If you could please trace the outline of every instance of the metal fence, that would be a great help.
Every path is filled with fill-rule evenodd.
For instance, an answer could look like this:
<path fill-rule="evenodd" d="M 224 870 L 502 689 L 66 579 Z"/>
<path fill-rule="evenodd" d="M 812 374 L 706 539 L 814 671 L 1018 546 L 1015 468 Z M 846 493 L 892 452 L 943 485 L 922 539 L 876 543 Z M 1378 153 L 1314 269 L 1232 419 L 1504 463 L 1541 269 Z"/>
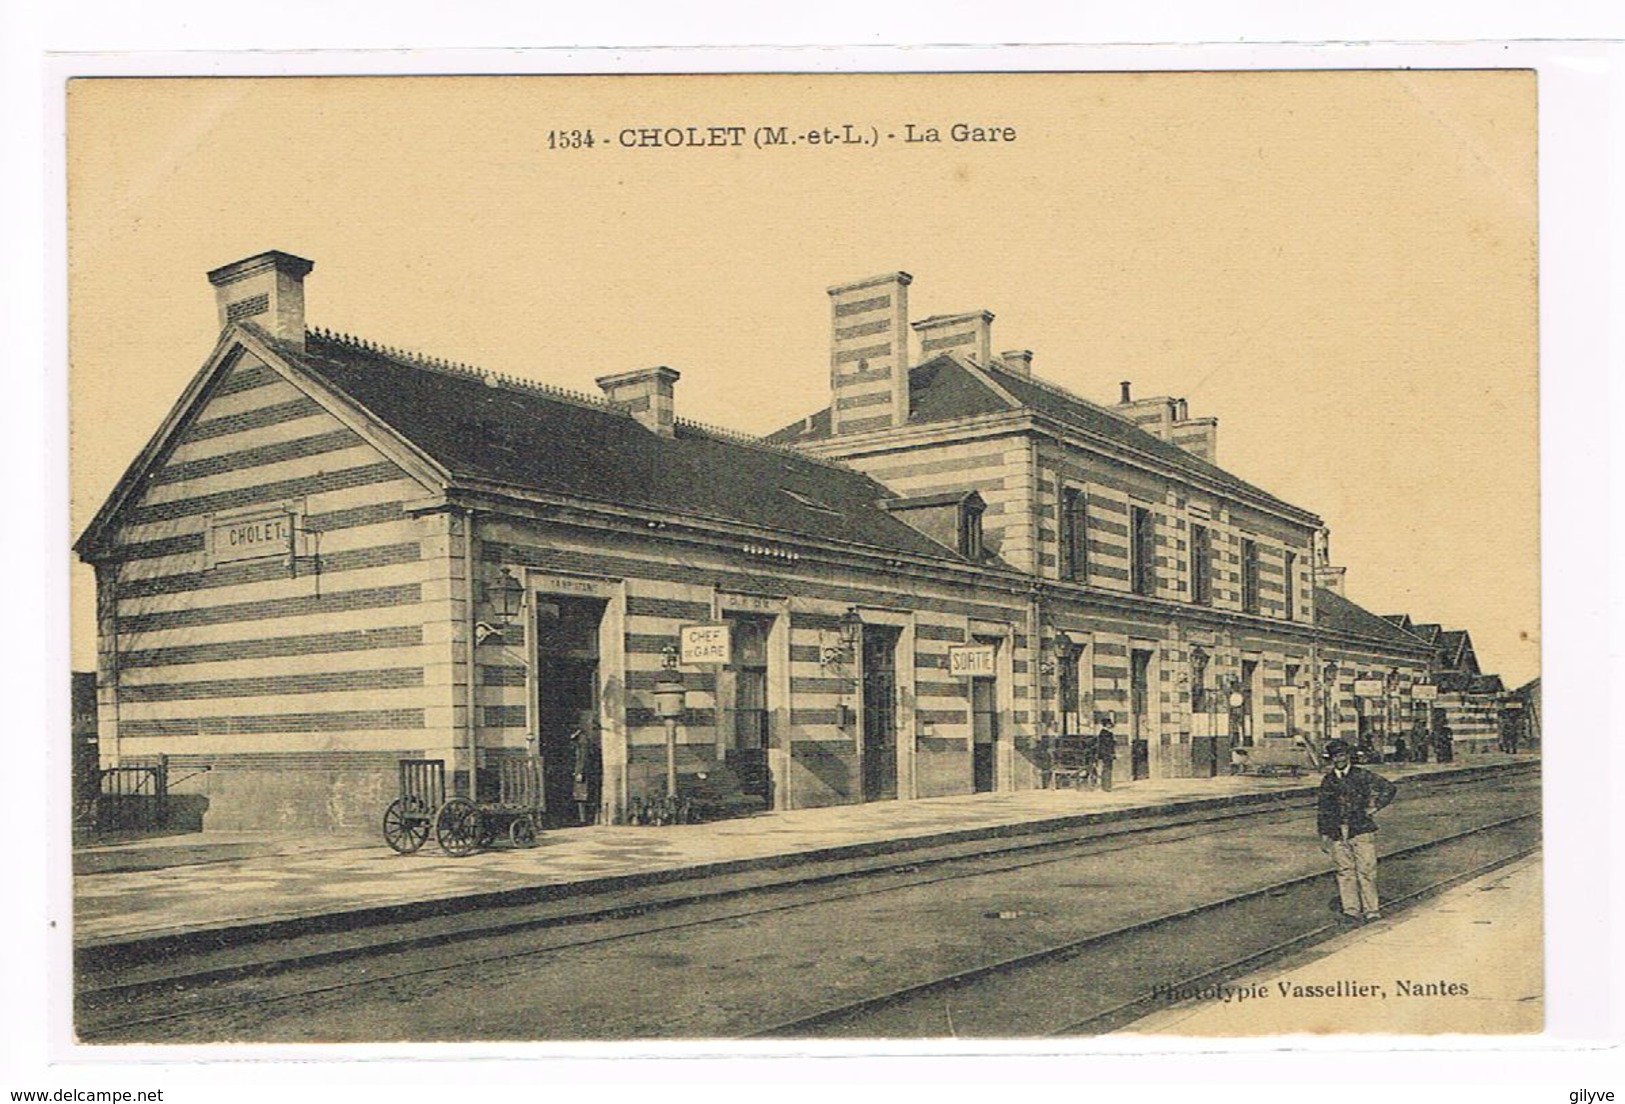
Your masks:
<path fill-rule="evenodd" d="M 96 807 L 96 830 L 101 831 L 122 831 L 159 828 L 166 825 L 168 814 L 168 765 L 162 756 L 157 762 L 101 768 L 99 772 L 99 789 Z"/>

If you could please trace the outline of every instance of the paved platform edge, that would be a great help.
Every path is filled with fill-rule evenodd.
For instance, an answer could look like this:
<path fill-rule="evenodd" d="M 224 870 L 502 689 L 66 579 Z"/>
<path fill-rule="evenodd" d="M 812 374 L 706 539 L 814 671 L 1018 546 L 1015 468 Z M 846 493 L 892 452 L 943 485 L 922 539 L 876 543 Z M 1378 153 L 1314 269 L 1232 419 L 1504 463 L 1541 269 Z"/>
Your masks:
<path fill-rule="evenodd" d="M 1006 838 L 1172 814 L 1257 804 L 1276 804 L 1313 797 L 1319 780 L 1288 788 L 1174 800 L 1120 809 L 1037 818 L 897 838 L 862 840 L 847 844 L 562 882 L 550 882 L 509 888 L 281 917 L 174 928 L 162 932 L 74 944 L 74 955 L 107 955 L 140 960 L 187 951 L 192 944 L 206 942 L 216 947 L 430 918 L 494 907 L 507 907 L 745 872 L 906 852 L 976 840 Z M 1413 782 L 1538 769 L 1539 760 L 1528 762 L 1472 765 L 1395 779 L 1401 788 Z"/>

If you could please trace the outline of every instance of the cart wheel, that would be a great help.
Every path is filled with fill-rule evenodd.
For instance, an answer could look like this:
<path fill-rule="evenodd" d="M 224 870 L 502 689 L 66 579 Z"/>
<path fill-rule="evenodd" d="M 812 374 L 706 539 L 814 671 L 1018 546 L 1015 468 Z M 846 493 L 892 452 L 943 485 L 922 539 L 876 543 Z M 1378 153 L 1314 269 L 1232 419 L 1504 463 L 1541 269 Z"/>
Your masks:
<path fill-rule="evenodd" d="M 383 818 L 383 833 L 386 843 L 395 851 L 402 854 L 413 854 L 426 842 L 430 829 L 429 820 L 415 809 L 416 803 L 409 799 L 397 799 L 386 808 Z"/>
<path fill-rule="evenodd" d="M 534 821 L 529 815 L 520 815 L 513 819 L 509 827 L 509 835 L 510 841 L 516 848 L 530 848 L 537 845 L 537 833 Z"/>
<path fill-rule="evenodd" d="M 469 799 L 460 797 L 451 799 L 442 805 L 435 819 L 435 830 L 437 842 L 444 852 L 455 857 L 466 856 L 479 849 L 483 818 L 478 809 Z"/>

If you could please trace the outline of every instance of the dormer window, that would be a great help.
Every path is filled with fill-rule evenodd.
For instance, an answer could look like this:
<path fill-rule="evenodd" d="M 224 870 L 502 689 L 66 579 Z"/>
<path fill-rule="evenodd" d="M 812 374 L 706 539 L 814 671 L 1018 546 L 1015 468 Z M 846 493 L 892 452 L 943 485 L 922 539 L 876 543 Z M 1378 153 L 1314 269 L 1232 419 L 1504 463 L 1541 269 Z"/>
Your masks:
<path fill-rule="evenodd" d="M 980 562 L 986 554 L 983 532 L 983 517 L 987 504 L 975 490 L 882 500 L 882 507 L 918 531 L 972 561 Z"/>

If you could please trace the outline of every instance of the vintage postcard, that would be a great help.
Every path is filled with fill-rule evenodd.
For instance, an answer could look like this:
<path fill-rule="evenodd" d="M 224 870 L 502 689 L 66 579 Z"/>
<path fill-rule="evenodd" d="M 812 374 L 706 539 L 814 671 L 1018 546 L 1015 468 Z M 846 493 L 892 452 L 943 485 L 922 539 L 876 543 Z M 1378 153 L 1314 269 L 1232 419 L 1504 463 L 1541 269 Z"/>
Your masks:
<path fill-rule="evenodd" d="M 74 78 L 66 88 L 74 698 L 73 1029 L 80 1044 L 911 1040 L 1539 1034 L 1545 1026 L 1537 309 L 1537 76 L 1524 67 L 1360 70 Z"/>

